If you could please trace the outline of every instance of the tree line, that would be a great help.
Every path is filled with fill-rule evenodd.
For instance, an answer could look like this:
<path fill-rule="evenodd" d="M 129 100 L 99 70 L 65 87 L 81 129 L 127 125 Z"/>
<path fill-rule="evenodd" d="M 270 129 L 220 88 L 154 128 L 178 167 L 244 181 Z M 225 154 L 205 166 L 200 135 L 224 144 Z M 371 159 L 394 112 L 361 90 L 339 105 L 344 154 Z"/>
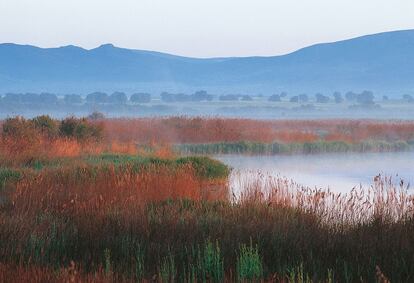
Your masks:
<path fill-rule="evenodd" d="M 27 93 L 23 94 L 19 93 L 7 93 L 1 97 L 1 103 L 20 104 L 56 104 L 62 100 L 65 104 L 82 104 L 86 103 L 93 104 L 116 104 L 137 103 L 147 103 L 151 102 L 151 94 L 147 93 L 134 93 L 128 98 L 127 94 L 123 92 L 115 92 L 111 94 L 108 94 L 104 92 L 95 92 L 88 94 L 84 97 L 79 94 L 67 94 L 62 97 L 64 98 L 59 98 L 58 95 L 51 93 Z"/>
<path fill-rule="evenodd" d="M 365 90 L 360 93 L 356 93 L 351 91 L 345 93 L 343 96 L 342 93 L 337 91 L 332 94 L 332 96 L 321 94 L 323 93 L 316 93 L 314 96 L 314 101 L 317 103 L 325 103 L 334 102 L 339 104 L 345 102 L 343 101 L 354 102 L 366 105 L 374 104 L 375 97 L 372 91 Z M 295 95 L 290 97 L 287 101 L 295 103 L 306 103 L 310 101 L 310 96 L 306 94 Z M 287 95 L 286 91 L 281 93 L 272 95 L 268 98 L 268 101 L 273 102 L 281 102 Z"/>
<path fill-rule="evenodd" d="M 52 93 L 7 93 L 0 97 L 0 102 L 6 104 L 56 104 L 62 102 L 69 105 L 84 104 L 133 104 L 150 103 L 153 99 L 151 94 L 146 92 L 134 93 L 128 97 L 126 93 L 117 91 L 110 94 L 103 92 L 93 92 L 83 96 L 79 94 L 67 94 L 62 97 Z M 313 97 L 305 93 L 290 96 L 285 92 L 271 95 L 266 98 L 268 102 L 280 102 L 284 101 L 294 103 L 307 103 L 311 101 L 318 103 L 335 103 L 339 104 L 345 101 L 356 103 L 362 105 L 374 105 L 375 96 L 372 91 L 365 90 L 359 93 L 349 91 L 343 94 L 337 91 L 331 95 L 327 95 L 320 93 L 316 93 Z M 165 103 L 188 102 L 208 102 L 213 101 L 216 97 L 204 90 L 200 90 L 191 94 L 163 92 L 160 95 L 160 100 Z M 247 102 L 255 100 L 254 96 L 246 94 L 224 94 L 218 96 L 217 99 L 224 102 L 229 101 L 243 101 Z M 401 99 L 406 102 L 414 103 L 414 97 L 409 94 L 404 94 Z M 389 101 L 388 96 L 383 96 L 381 101 Z M 264 95 L 258 95 L 260 98 Z"/>

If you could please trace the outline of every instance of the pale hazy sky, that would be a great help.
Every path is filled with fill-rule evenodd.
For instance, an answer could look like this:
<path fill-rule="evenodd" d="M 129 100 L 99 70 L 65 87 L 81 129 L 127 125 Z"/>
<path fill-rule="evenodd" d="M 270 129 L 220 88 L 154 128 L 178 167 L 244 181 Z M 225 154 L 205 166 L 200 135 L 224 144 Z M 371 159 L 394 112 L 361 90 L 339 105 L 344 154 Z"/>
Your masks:
<path fill-rule="evenodd" d="M 72 44 L 90 49 L 105 43 L 111 43 L 121 47 L 159 51 L 182 55 L 200 57 L 268 55 L 282 54 L 315 43 L 340 40 L 366 34 L 403 29 L 414 29 L 414 0 L 225 0 L 0 0 L 0 42 L 10 42 L 35 45 L 43 47 L 53 47 Z"/>

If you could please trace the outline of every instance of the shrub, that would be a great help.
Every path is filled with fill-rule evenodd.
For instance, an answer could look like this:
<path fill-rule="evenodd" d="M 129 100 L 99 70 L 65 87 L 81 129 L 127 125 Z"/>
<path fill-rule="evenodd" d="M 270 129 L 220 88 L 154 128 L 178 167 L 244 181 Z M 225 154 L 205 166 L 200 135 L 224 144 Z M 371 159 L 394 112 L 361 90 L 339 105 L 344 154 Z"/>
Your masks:
<path fill-rule="evenodd" d="M 4 121 L 2 126 L 3 132 L 3 136 L 17 138 L 15 139 L 22 138 L 28 138 L 35 135 L 36 131 L 32 122 L 20 116 L 19 116 L 12 118 L 8 118 Z"/>
<path fill-rule="evenodd" d="M 47 115 L 41 115 L 43 116 L 38 116 L 32 119 L 31 121 L 36 129 L 40 131 L 42 135 L 44 135 L 50 138 L 55 137 L 59 134 L 59 131 L 58 122 Z"/>
<path fill-rule="evenodd" d="M 59 128 L 60 134 L 65 137 L 72 137 L 77 139 L 81 141 L 92 140 L 101 140 L 103 136 L 103 127 L 98 124 L 94 124 L 90 122 L 84 118 L 80 118 L 70 117 L 63 120 L 62 121 Z"/>
<path fill-rule="evenodd" d="M 30 156 L 39 151 L 41 144 L 41 136 L 38 131 L 34 126 L 33 122 L 25 119 L 21 117 L 16 117 L 14 118 L 9 118 L 4 121 L 2 129 L 1 152 L 2 157 L 0 160 L 3 161 L 7 160 L 12 161 L 20 160 L 21 161 L 27 161 L 31 159 Z"/>
<path fill-rule="evenodd" d="M 184 157 L 176 160 L 177 164 L 190 164 L 197 174 L 204 177 L 213 179 L 218 178 L 225 178 L 229 176 L 230 170 L 226 165 L 216 160 L 212 159 L 208 157 Z"/>

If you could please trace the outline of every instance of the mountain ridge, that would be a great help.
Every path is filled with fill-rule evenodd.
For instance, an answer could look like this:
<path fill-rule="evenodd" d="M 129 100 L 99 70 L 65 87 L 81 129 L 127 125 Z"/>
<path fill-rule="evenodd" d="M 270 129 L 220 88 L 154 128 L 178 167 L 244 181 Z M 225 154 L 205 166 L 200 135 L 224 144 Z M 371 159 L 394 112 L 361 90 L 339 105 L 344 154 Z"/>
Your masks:
<path fill-rule="evenodd" d="M 76 90 L 76 85 L 80 92 L 94 89 L 98 90 L 157 90 L 176 91 L 203 88 L 208 90 L 225 92 L 254 90 L 258 92 L 270 93 L 281 90 L 292 91 L 324 91 L 366 89 L 395 93 L 409 91 L 414 88 L 414 30 L 403 30 L 369 35 L 328 43 L 320 43 L 305 47 L 284 55 L 267 56 L 196 58 L 181 56 L 160 52 L 116 47 L 110 43 L 91 49 L 86 49 L 72 45 L 50 48 L 42 48 L 31 45 L 20 45 L 12 43 L 0 43 L 0 91 L 31 91 L 38 90 L 67 92 Z"/>

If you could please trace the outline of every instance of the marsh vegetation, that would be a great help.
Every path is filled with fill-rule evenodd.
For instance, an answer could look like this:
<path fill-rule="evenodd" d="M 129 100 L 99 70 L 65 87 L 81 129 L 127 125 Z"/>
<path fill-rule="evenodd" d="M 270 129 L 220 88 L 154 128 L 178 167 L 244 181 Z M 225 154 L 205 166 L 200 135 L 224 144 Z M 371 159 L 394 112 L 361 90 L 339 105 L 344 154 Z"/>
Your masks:
<path fill-rule="evenodd" d="M 19 118 L 3 121 L 0 152 L 1 158 L 0 181 L 0 282 L 139 282 L 143 281 L 174 282 L 270 281 L 277 282 L 344 282 L 389 280 L 393 282 L 410 282 L 414 277 L 414 200 L 406 182 L 396 183 L 386 176 L 379 176 L 366 188 L 357 188 L 344 194 L 308 187 L 289 179 L 264 173 L 255 173 L 243 183 L 240 195 L 234 196 L 229 185 L 230 168 L 221 162 L 204 156 L 181 156 L 172 149 L 179 142 L 267 142 L 277 140 L 286 144 L 321 138 L 320 131 L 323 127 L 325 138 L 339 129 L 345 129 L 339 138 L 354 137 L 357 143 L 364 140 L 366 131 L 360 131 L 359 126 L 368 129 L 369 139 L 409 141 L 412 137 L 410 121 L 389 123 L 370 121 L 361 123 L 349 134 L 354 121 L 338 121 L 339 126 L 333 122 L 317 121 L 274 122 L 270 121 L 177 118 L 146 120 L 97 120 L 71 118 L 74 131 L 66 131 L 68 122 L 46 118 L 29 120 Z"/>

